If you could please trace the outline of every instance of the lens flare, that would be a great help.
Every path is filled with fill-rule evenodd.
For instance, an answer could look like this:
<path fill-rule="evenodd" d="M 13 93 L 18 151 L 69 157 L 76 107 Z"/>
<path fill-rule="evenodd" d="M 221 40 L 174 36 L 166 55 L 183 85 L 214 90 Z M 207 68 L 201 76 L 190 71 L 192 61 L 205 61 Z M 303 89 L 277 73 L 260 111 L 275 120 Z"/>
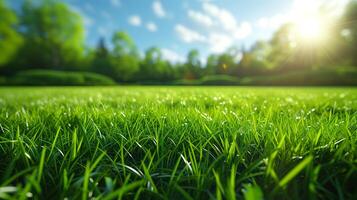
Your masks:
<path fill-rule="evenodd" d="M 293 31 L 295 36 L 299 41 L 304 43 L 311 44 L 321 43 L 326 40 L 329 34 L 329 26 L 328 24 L 329 20 L 326 14 L 321 12 L 321 6 L 315 1 L 303 0 L 295 1 L 293 9 L 291 13 L 291 21 L 293 25 Z"/>
<path fill-rule="evenodd" d="M 318 18 L 309 18 L 311 19 L 306 19 L 297 21 L 294 23 L 295 27 L 294 31 L 298 38 L 304 42 L 311 42 L 316 43 L 323 42 L 328 34 L 328 29 L 323 20 Z"/>

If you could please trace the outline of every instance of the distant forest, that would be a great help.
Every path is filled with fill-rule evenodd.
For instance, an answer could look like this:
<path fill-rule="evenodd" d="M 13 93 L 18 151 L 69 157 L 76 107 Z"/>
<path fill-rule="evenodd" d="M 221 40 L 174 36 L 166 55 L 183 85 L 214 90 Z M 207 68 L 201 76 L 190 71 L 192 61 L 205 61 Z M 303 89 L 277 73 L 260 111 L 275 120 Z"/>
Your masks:
<path fill-rule="evenodd" d="M 139 51 L 130 35 L 124 31 L 119 31 L 112 34 L 111 41 L 106 41 L 101 37 L 95 47 L 88 47 L 85 43 L 85 28 L 82 16 L 64 3 L 59 1 L 42 0 L 35 3 L 24 1 L 20 12 L 14 11 L 4 0 L 0 0 L 0 76 L 8 81 L 25 71 L 38 70 L 76 72 L 90 72 L 103 75 L 119 83 L 167 83 L 179 80 L 193 84 L 198 80 L 208 80 L 213 79 L 212 84 L 220 82 L 215 79 L 236 80 L 245 80 L 249 83 L 249 77 L 267 77 L 271 80 L 284 74 L 287 84 L 290 79 L 289 73 L 312 72 L 311 80 L 324 75 L 323 71 L 329 70 L 330 76 L 335 76 L 339 69 L 346 67 L 350 70 L 356 69 L 357 63 L 357 1 L 352 1 L 347 6 L 343 15 L 336 19 L 328 34 L 328 39 L 319 43 L 308 43 L 301 41 L 291 41 L 292 24 L 286 24 L 280 27 L 268 41 L 258 41 L 248 49 L 233 43 L 233 47 L 220 54 L 213 54 L 208 56 L 206 62 L 200 62 L 200 52 L 194 49 L 188 52 L 185 62 L 172 63 L 164 59 L 159 48 L 154 46 L 146 50 L 144 55 L 140 55 Z"/>

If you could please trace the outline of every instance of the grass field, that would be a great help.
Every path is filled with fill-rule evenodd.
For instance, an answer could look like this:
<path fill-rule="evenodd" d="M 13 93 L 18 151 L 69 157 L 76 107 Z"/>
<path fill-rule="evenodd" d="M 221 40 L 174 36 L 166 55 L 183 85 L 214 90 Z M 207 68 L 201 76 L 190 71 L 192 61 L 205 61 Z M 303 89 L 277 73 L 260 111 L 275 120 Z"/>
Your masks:
<path fill-rule="evenodd" d="M 357 88 L 287 88 L 191 87 L 113 87 L 79 88 L 0 88 L 0 198 L 73 199 L 225 199 L 356 199 L 357 171 Z"/>

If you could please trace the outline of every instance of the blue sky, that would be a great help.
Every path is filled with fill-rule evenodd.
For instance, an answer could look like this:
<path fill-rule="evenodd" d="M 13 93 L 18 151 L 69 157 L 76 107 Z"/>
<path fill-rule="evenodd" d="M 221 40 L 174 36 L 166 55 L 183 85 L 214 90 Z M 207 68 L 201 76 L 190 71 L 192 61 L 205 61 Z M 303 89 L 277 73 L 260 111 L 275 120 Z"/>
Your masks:
<path fill-rule="evenodd" d="M 183 60 L 187 53 L 191 49 L 199 49 L 202 59 L 212 53 L 220 53 L 231 46 L 240 47 L 244 46 L 247 48 L 256 41 L 262 39 L 267 40 L 278 27 L 290 19 L 292 11 L 297 8 L 297 2 L 302 9 L 314 0 L 207 0 L 62 0 L 69 4 L 72 9 L 80 13 L 84 19 L 86 30 L 86 38 L 88 46 L 95 46 L 100 37 L 104 37 L 109 45 L 112 33 L 119 30 L 123 30 L 129 33 L 134 39 L 141 52 L 150 47 L 156 46 L 161 48 L 166 58 L 175 61 Z M 329 2 L 334 2 L 340 6 L 349 0 L 328 0 Z M 16 8 L 16 2 L 20 2 L 20 0 L 11 2 Z M 320 5 L 323 0 L 316 0 Z"/>

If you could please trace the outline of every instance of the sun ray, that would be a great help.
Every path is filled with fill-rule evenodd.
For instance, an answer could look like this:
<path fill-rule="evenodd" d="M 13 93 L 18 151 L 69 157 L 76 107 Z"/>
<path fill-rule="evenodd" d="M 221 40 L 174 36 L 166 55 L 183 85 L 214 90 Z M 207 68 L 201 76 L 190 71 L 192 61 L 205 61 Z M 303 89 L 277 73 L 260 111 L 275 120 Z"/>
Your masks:
<path fill-rule="evenodd" d="M 329 18 L 322 12 L 319 4 L 314 1 L 300 0 L 302 1 L 296 1 L 293 8 L 291 12 L 291 21 L 294 27 L 292 31 L 295 36 L 299 41 L 303 43 L 314 44 L 318 44 L 322 43 L 327 40 L 329 29 Z"/>

